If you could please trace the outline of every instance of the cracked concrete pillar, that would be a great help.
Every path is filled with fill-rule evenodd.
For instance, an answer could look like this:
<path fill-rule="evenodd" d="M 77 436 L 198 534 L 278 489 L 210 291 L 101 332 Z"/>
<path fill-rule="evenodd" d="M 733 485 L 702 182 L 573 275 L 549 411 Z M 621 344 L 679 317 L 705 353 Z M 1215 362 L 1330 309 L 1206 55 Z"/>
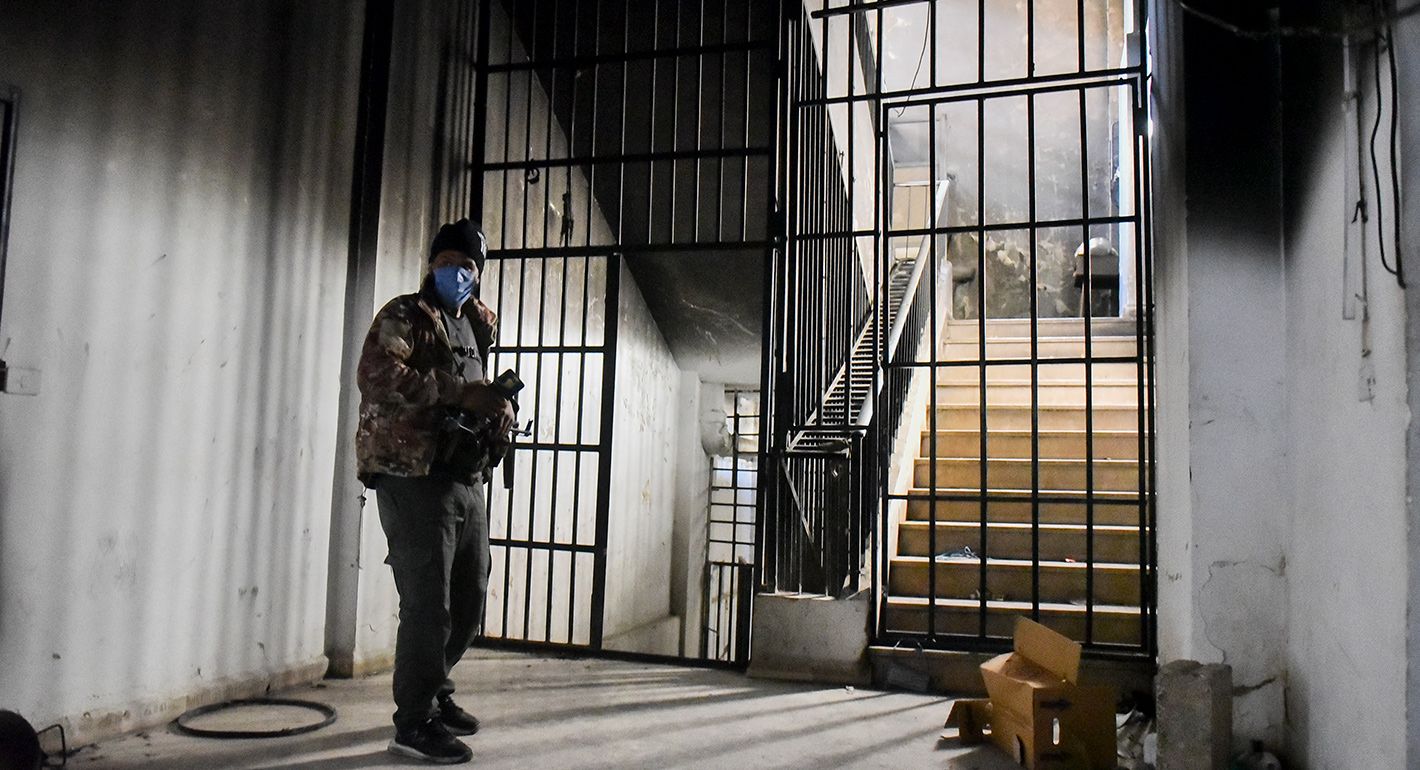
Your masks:
<path fill-rule="evenodd" d="M 1158 770 L 1199 770 L 1203 768 L 1227 770 L 1232 742 L 1232 700 L 1231 667 L 1224 664 L 1203 664 L 1196 661 L 1178 660 L 1164 665 L 1157 675 L 1155 684 L 1158 733 Z"/>

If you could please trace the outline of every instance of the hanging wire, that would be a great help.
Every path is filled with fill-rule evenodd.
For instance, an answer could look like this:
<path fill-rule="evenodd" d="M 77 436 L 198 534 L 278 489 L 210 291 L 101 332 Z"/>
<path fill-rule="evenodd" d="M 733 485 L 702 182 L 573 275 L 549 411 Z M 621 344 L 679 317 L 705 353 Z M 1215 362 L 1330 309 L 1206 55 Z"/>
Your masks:
<path fill-rule="evenodd" d="M 1420 12 L 1420 1 L 1386 16 L 1378 6 L 1374 10 L 1374 17 L 1369 20 L 1334 28 L 1311 25 L 1280 25 L 1264 30 L 1248 28 L 1196 7 L 1185 0 L 1174 0 L 1181 10 L 1239 37 L 1256 40 L 1264 40 L 1282 37 L 1300 37 L 1341 39 L 1363 33 L 1387 30 L 1395 22 Z"/>
<path fill-rule="evenodd" d="M 1391 112 L 1390 139 L 1390 166 L 1392 187 L 1393 215 L 1393 236 L 1392 245 L 1394 252 L 1395 276 L 1401 289 L 1406 289 L 1402 251 L 1401 188 L 1399 175 L 1398 134 L 1398 121 L 1399 103 L 1397 66 L 1393 22 L 1387 22 L 1385 31 L 1387 56 L 1389 63 Z"/>
<path fill-rule="evenodd" d="M 916 88 L 928 42 L 931 35 L 932 26 L 924 23 L 923 40 L 913 77 L 908 90 L 911 91 L 916 89 Z M 895 117 L 901 117 L 908 106 L 904 104 L 903 106 L 896 108 Z"/>
<path fill-rule="evenodd" d="M 1374 209 L 1380 262 L 1385 271 L 1395 277 L 1401 288 L 1405 288 L 1401 253 L 1399 197 L 1400 192 L 1397 168 L 1396 136 L 1398 114 L 1393 39 L 1389 24 L 1376 29 L 1375 48 L 1373 58 L 1373 83 L 1376 101 L 1376 113 L 1369 141 L 1369 151 L 1376 202 Z M 1392 243 L 1395 260 L 1394 267 L 1387 260 L 1384 218 L 1384 207 L 1381 203 L 1382 191 L 1377 149 L 1377 141 L 1382 123 L 1385 101 L 1381 85 L 1383 47 L 1386 56 L 1390 59 L 1391 84 L 1390 95 L 1391 105 L 1390 158 L 1395 237 Z M 1380 0 L 1372 0 L 1373 10 L 1380 16 Z"/>

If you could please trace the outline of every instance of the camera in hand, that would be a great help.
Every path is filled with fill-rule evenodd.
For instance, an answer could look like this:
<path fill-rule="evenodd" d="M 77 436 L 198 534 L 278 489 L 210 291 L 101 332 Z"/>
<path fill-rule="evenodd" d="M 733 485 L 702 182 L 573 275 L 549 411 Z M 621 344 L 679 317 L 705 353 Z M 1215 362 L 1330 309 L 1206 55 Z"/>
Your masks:
<path fill-rule="evenodd" d="M 439 447 L 436 457 L 436 468 L 456 478 L 472 480 L 499 464 L 506 450 L 506 437 L 496 435 L 496 427 L 493 419 L 460 409 L 451 409 L 441 425 Z M 501 374 L 488 385 L 504 399 L 512 401 L 525 386 L 514 370 L 508 369 Z"/>

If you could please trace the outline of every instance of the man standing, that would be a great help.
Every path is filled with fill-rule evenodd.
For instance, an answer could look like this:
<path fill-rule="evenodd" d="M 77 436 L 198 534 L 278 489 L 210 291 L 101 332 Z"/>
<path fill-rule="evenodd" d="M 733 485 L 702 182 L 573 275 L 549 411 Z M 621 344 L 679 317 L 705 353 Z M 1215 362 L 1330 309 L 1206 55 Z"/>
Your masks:
<path fill-rule="evenodd" d="M 359 478 L 376 491 L 381 522 L 389 543 L 388 559 L 400 598 L 393 687 L 396 735 L 387 748 L 393 753 L 442 764 L 467 762 L 472 752 L 454 735 L 470 735 L 478 731 L 478 720 L 454 703 L 450 672 L 474 638 L 482 618 L 490 566 L 487 515 L 484 488 L 486 469 L 447 462 L 447 419 L 461 410 L 490 425 L 490 444 L 505 440 L 515 418 L 512 405 L 489 385 L 484 365 L 496 331 L 496 316 L 475 296 L 486 258 L 486 240 L 478 227 L 465 219 L 442 227 L 431 244 L 428 272 L 418 293 L 395 297 L 378 312 L 364 342 L 356 380 L 362 396 L 356 442 Z"/>

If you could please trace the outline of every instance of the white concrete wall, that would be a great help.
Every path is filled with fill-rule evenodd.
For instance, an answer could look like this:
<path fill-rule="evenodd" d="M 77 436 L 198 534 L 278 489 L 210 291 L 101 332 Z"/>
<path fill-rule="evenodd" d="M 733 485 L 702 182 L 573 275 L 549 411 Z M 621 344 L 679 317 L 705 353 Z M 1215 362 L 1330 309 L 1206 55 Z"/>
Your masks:
<path fill-rule="evenodd" d="M 1420 421 L 1413 418 L 1420 408 L 1420 370 L 1420 292 L 1408 291 L 1405 298 L 1406 322 L 1408 401 L 1412 417 L 1409 421 L 1407 448 L 1407 503 L 1408 521 L 1413 522 L 1420 518 L 1420 439 Z M 1416 597 L 1420 597 L 1420 528 L 1407 523 L 1407 550 L 1410 555 L 1406 613 L 1407 644 L 1406 653 L 1407 661 L 1420 660 L 1420 612 L 1416 612 Z M 1412 192 L 1420 189 L 1420 154 L 1410 151 L 1403 154 L 1401 160 L 1401 181 L 1403 189 L 1413 191 L 1402 199 L 1403 240 L 1410 245 L 1420 242 L 1420 196 Z M 1406 760 L 1412 763 L 1420 756 L 1420 718 L 1415 718 L 1416 710 L 1420 708 L 1420 666 L 1406 665 Z M 1399 104 L 1400 117 L 1401 147 L 1420 148 L 1420 100 L 1409 98 Z M 1397 66 L 1399 81 L 1402 85 L 1420 83 L 1420 49 L 1413 45 L 1397 46 Z M 1398 24 L 1395 33 L 1398 40 L 1414 40 L 1420 37 L 1420 18 L 1412 16 Z"/>
<path fill-rule="evenodd" d="M 699 415 L 680 412 L 683 382 L 678 368 L 629 271 L 623 266 L 619 301 L 610 512 L 609 516 L 605 634 L 611 637 L 670 615 L 672 543 L 677 495 L 676 462 L 681 433 L 691 427 Z M 642 650 L 671 653 L 675 650 Z"/>
<path fill-rule="evenodd" d="M 369 273 L 347 294 L 346 355 L 356 362 L 372 317 L 390 297 L 417 290 L 426 269 L 427 247 L 432 236 L 429 212 L 433 209 L 431 174 L 440 47 L 433 44 L 453 22 L 451 8 L 429 2 L 408 2 L 398 7 L 393 31 L 379 232 L 374 264 L 361 267 Z M 336 459 L 326 637 L 333 675 L 358 675 L 389 668 L 393 663 L 398 605 L 392 574 L 383 561 L 387 553 L 375 494 L 365 492 L 355 476 L 354 439 L 359 398 L 352 371 L 342 382 L 342 415 Z M 358 502 L 364 492 L 365 506 Z"/>
<path fill-rule="evenodd" d="M 1288 451 L 1286 290 L 1281 245 L 1280 155 L 1270 126 L 1275 125 L 1275 85 L 1269 85 L 1265 50 L 1236 51 L 1222 34 L 1199 26 L 1209 37 L 1187 39 L 1191 49 L 1179 50 L 1184 17 L 1170 14 L 1155 53 L 1160 101 L 1155 119 L 1162 162 L 1154 177 L 1160 183 L 1156 251 L 1159 330 L 1159 492 L 1158 502 L 1160 611 L 1159 640 L 1162 661 L 1183 658 L 1231 664 L 1235 685 L 1234 720 L 1237 733 L 1279 745 L 1283 739 L 1287 601 L 1285 552 L 1291 505 Z M 1225 67 L 1245 66 L 1252 76 L 1233 80 L 1235 91 L 1219 87 Z M 1209 59 L 1214 43 L 1222 53 Z"/>
<path fill-rule="evenodd" d="M 1159 331 L 1159 562 L 1160 658 L 1227 662 L 1233 667 L 1235 744 L 1262 738 L 1297 767 L 1406 767 L 1405 628 L 1406 580 L 1405 435 L 1408 423 L 1403 296 L 1376 261 L 1374 224 L 1365 231 L 1370 323 L 1343 317 L 1343 277 L 1348 251 L 1346 232 L 1356 196 L 1346 190 L 1347 165 L 1358 162 L 1345 142 L 1339 51 L 1291 46 L 1283 56 L 1284 89 L 1256 80 L 1220 87 L 1222 71 L 1263 73 L 1221 45 L 1206 27 L 1190 27 L 1187 95 L 1183 86 L 1183 21 L 1173 4 L 1160 3 L 1155 51 L 1155 158 Z M 1283 97 L 1284 116 L 1267 115 Z M 1362 368 L 1366 348 L 1375 381 Z"/>
<path fill-rule="evenodd" d="M 164 722 L 194 703 L 263 690 L 266 682 L 318 677 L 323 671 L 326 557 L 340 357 L 350 172 L 360 15 L 355 3 L 164 3 L 133 0 L 83 8 L 48 1 L 0 5 L 0 78 L 23 89 L 1 348 L 9 364 L 42 370 L 39 396 L 0 395 L 0 697 L 35 723 L 68 722 L 71 744 L 122 729 Z"/>
<path fill-rule="evenodd" d="M 1347 170 L 1366 180 L 1365 200 L 1383 208 L 1388 230 L 1395 220 L 1387 183 L 1379 198 L 1361 169 L 1356 136 L 1367 137 L 1376 107 L 1367 66 L 1359 117 L 1342 110 L 1342 61 L 1338 50 L 1296 44 L 1284 75 L 1293 83 L 1287 104 L 1296 129 L 1286 134 L 1287 230 L 1285 235 L 1288 353 L 1288 449 L 1292 513 L 1285 568 L 1289 615 L 1286 660 L 1288 749 L 1295 766 L 1314 767 L 1405 767 L 1405 692 L 1399 673 L 1407 668 L 1404 609 L 1407 599 L 1406 435 L 1408 424 L 1404 298 L 1395 280 L 1382 272 L 1376 248 L 1376 224 L 1349 226 L 1356 196 L 1347 186 Z M 1357 267 L 1365 261 L 1364 303 L 1350 320 L 1343 316 L 1343 257 Z M 1381 152 L 1382 179 L 1390 179 L 1385 153 Z M 1384 234 L 1389 255 L 1396 250 L 1390 232 Z"/>

